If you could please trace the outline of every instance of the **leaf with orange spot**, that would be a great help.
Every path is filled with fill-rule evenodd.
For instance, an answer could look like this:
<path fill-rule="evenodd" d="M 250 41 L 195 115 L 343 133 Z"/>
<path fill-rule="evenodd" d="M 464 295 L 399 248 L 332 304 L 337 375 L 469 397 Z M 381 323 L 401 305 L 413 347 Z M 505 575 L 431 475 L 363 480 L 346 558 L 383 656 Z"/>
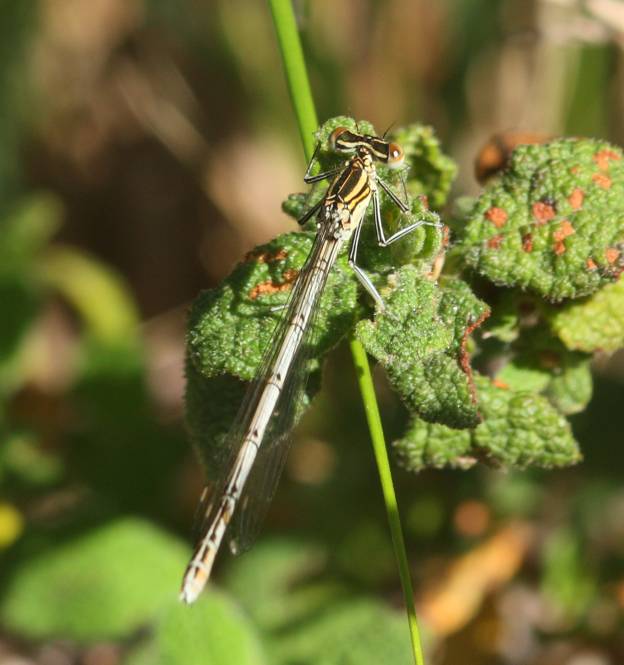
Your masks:
<path fill-rule="evenodd" d="M 624 160 L 620 149 L 603 141 L 588 139 L 558 139 L 542 145 L 524 145 L 514 150 L 507 169 L 496 179 L 489 183 L 466 216 L 466 224 L 456 227 L 459 238 L 459 247 L 469 265 L 496 284 L 529 289 L 552 301 L 585 296 L 617 278 L 622 268 L 618 253 L 624 244 Z M 498 211 L 505 211 L 505 224 L 496 223 Z"/>

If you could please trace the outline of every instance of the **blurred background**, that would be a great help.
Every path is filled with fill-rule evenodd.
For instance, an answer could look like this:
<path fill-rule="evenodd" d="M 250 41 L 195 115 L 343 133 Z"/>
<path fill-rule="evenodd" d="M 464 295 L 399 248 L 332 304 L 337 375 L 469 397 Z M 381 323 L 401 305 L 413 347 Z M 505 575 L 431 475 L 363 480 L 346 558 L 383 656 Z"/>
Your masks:
<path fill-rule="evenodd" d="M 190 547 L 193 513 L 204 477 L 183 430 L 184 317 L 197 292 L 218 283 L 247 250 L 294 226 L 279 209 L 287 193 L 302 190 L 303 157 L 266 3 L 246 0 L 4 0 L 0 18 L 0 665 L 107 665 L 149 663 L 409 663 L 409 642 L 397 574 L 367 432 L 347 352 L 338 348 L 326 369 L 323 392 L 301 427 L 261 539 L 251 552 L 237 560 L 224 553 L 217 564 L 211 614 L 169 614 Z M 615 665 L 624 662 L 624 501 L 621 408 L 624 398 L 624 358 L 596 358 L 595 396 L 588 410 L 572 419 L 586 459 L 578 468 L 554 472 L 430 471 L 417 476 L 395 469 L 422 623 L 432 664 Z M 624 144 L 624 2 L 614 0 L 316 0 L 295 2 L 319 118 L 346 113 L 384 128 L 416 121 L 432 124 L 459 168 L 455 194 L 478 193 L 473 164 L 477 151 L 495 131 L 596 136 Z M 211 644 L 225 639 L 223 653 L 194 658 L 173 655 L 179 635 L 210 633 L 209 616 L 219 625 Z M 390 394 L 380 393 L 388 439 L 401 432 L 405 414 Z"/>

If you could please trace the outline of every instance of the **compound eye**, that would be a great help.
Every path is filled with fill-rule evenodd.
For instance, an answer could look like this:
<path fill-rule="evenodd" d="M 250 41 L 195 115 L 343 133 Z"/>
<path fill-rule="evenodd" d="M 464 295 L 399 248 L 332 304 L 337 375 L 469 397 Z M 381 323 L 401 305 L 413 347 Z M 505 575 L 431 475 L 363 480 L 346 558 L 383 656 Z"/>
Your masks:
<path fill-rule="evenodd" d="M 329 144 L 332 150 L 336 152 L 344 152 L 354 149 L 349 142 L 345 140 L 350 134 L 350 130 L 346 127 L 338 127 L 329 135 Z M 342 136 L 343 140 L 340 140 Z"/>
<path fill-rule="evenodd" d="M 403 165 L 405 157 L 405 153 L 400 145 L 396 143 L 390 143 L 388 149 L 388 167 L 392 169 L 398 169 Z"/>

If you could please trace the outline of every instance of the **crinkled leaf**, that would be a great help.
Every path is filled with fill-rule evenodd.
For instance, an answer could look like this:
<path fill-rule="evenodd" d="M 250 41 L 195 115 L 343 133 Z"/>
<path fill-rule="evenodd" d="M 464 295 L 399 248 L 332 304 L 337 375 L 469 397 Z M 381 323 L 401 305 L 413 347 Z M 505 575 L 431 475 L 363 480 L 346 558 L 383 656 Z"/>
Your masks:
<path fill-rule="evenodd" d="M 624 249 L 624 163 L 621 150 L 603 141 L 584 139 L 559 139 L 543 145 L 524 145 L 514 151 L 508 168 L 488 185 L 477 201 L 460 235 L 461 246 L 467 262 L 481 274 L 497 284 L 528 288 L 552 301 L 587 295 L 617 278 L 624 265 L 622 253 Z"/>
<path fill-rule="evenodd" d="M 400 463 L 408 469 L 416 471 L 429 466 L 466 466 L 471 460 L 484 459 L 497 466 L 524 468 L 530 466 L 538 466 L 548 468 L 571 465 L 581 460 L 581 456 L 567 420 L 544 397 L 528 391 L 518 391 L 499 387 L 483 376 L 477 376 L 475 381 L 479 398 L 479 410 L 484 420 L 474 429 L 460 432 L 442 425 L 432 425 L 419 419 L 412 421 L 405 437 L 394 443 Z"/>
<path fill-rule="evenodd" d="M 251 252 L 218 287 L 203 292 L 194 303 L 190 316 L 187 346 L 190 362 L 206 378 L 227 374 L 246 380 L 252 379 L 272 338 L 274 330 L 283 313 L 275 309 L 286 304 L 295 281 L 311 249 L 314 239 L 310 233 L 287 233 Z M 316 319 L 315 356 L 320 356 L 332 347 L 346 334 L 353 322 L 357 307 L 358 286 L 345 258 L 341 256 L 330 273 Z"/>
<path fill-rule="evenodd" d="M 185 606 L 176 599 L 161 613 L 157 622 L 151 629 L 149 642 L 130 652 L 123 665 L 217 665 L 262 665 L 268 663 L 264 656 L 260 640 L 249 621 L 238 607 L 224 595 L 209 589 L 192 607 Z"/>
<path fill-rule="evenodd" d="M 429 423 L 416 416 L 410 423 L 403 438 L 392 442 L 397 460 L 402 467 L 410 471 L 419 471 L 429 467 L 440 468 L 448 466 L 461 468 L 475 464 L 475 459 L 471 456 L 471 430 L 458 430 L 439 423 Z"/>
<path fill-rule="evenodd" d="M 520 338 L 519 343 L 523 342 L 524 348 L 513 357 L 496 375 L 497 382 L 516 391 L 529 391 L 544 394 L 559 411 L 565 414 L 572 414 L 583 410 L 591 398 L 592 390 L 592 380 L 590 368 L 590 359 L 586 354 L 568 351 L 558 340 L 545 333 L 544 328 L 538 328 Z"/>
<path fill-rule="evenodd" d="M 87 641 L 128 636 L 148 622 L 176 593 L 188 550 L 175 539 L 146 522 L 135 519 L 123 519 L 84 533 L 44 551 L 33 558 L 22 560 L 10 579 L 0 601 L 0 615 L 3 625 L 11 631 L 31 639 L 58 637 Z"/>
<path fill-rule="evenodd" d="M 276 312 L 274 307 L 286 304 L 296 277 L 312 247 L 313 237 L 307 233 L 291 233 L 279 237 L 266 245 L 256 248 L 219 287 L 202 293 L 196 301 L 191 312 L 187 342 L 187 386 L 186 391 L 187 421 L 192 438 L 210 475 L 219 471 L 227 453 L 225 439 L 244 395 L 245 387 L 241 380 L 247 381 L 254 377 L 274 337 L 274 330 L 284 312 Z M 320 358 L 346 334 L 352 326 L 357 310 L 358 287 L 344 257 L 340 257 L 331 272 L 314 320 L 309 361 L 304 370 L 310 376 L 318 370 Z M 308 391 L 291 397 L 297 401 L 296 419 L 304 412 L 311 396 L 318 387 L 318 381 L 312 381 Z"/>
<path fill-rule="evenodd" d="M 475 297 L 467 286 L 458 281 L 452 281 L 443 288 L 425 278 L 412 266 L 404 266 L 396 274 L 396 287 L 386 298 L 386 311 L 377 316 L 374 322 L 368 320 L 358 323 L 356 333 L 368 352 L 378 360 L 386 371 L 391 383 L 410 410 L 429 422 L 441 422 L 454 427 L 472 427 L 479 421 L 470 380 L 462 364 L 467 368 L 464 345 L 466 337 L 487 311 L 487 307 Z"/>
<path fill-rule="evenodd" d="M 567 415 L 581 411 L 592 397 L 592 379 L 589 365 L 591 357 L 586 354 L 568 350 L 550 331 L 545 325 L 534 325 L 525 329 L 508 350 L 513 352 L 506 363 L 497 371 L 496 378 L 498 384 L 516 391 L 529 391 L 544 394 L 558 410 Z"/>
<path fill-rule="evenodd" d="M 613 352 L 624 345 L 624 279 L 620 278 L 616 283 L 608 285 L 592 296 L 581 301 L 567 304 L 560 308 L 551 310 L 548 316 L 552 330 L 563 342 L 570 349 L 591 353 L 598 350 Z"/>
<path fill-rule="evenodd" d="M 442 151 L 441 144 L 432 127 L 416 124 L 399 128 L 391 133 L 391 139 L 397 142 L 403 147 L 410 169 L 408 173 L 408 192 L 415 197 L 424 194 L 427 198 L 432 208 L 438 210 L 444 206 L 448 198 L 449 192 L 457 172 L 457 167 L 454 161 Z"/>

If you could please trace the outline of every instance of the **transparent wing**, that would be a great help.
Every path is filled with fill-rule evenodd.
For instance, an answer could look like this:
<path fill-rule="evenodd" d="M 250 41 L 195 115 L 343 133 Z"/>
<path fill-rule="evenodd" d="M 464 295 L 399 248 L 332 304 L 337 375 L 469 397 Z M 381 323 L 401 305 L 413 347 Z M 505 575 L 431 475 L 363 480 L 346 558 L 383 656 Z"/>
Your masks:
<path fill-rule="evenodd" d="M 293 357 L 288 375 L 258 451 L 254 467 L 246 484 L 239 504 L 236 509 L 232 529 L 233 539 L 232 550 L 239 551 L 249 547 L 257 534 L 276 488 L 288 452 L 290 439 L 288 435 L 305 409 L 302 399 L 311 368 L 309 363 L 310 335 L 315 328 L 312 313 L 300 344 Z M 323 227 L 317 235 L 311 252 L 296 281 L 288 304 L 273 332 L 271 344 L 260 365 L 255 379 L 249 387 L 225 441 L 223 463 L 219 465 L 218 476 L 212 488 L 204 492 L 197 512 L 195 532 L 201 534 L 210 521 L 214 506 L 223 494 L 230 470 L 239 453 L 251 417 L 255 410 L 282 344 L 290 322 L 302 299 L 306 299 L 315 313 L 328 274 L 332 266 L 328 264 L 324 267 L 324 278 L 314 292 L 309 292 L 307 277 L 315 266 L 319 254 L 328 242 L 336 242 L 327 227 Z"/>
<path fill-rule="evenodd" d="M 315 347 L 316 328 L 314 316 L 310 322 L 297 357 L 284 387 L 280 401 L 272 419 L 271 428 L 258 452 L 257 458 L 236 511 L 230 531 L 230 548 L 233 553 L 238 554 L 250 548 L 257 537 L 276 491 L 288 454 L 292 440 L 292 430 L 296 425 L 311 401 L 312 395 L 306 390 L 311 374 L 319 369 L 312 364 L 312 352 Z"/>

